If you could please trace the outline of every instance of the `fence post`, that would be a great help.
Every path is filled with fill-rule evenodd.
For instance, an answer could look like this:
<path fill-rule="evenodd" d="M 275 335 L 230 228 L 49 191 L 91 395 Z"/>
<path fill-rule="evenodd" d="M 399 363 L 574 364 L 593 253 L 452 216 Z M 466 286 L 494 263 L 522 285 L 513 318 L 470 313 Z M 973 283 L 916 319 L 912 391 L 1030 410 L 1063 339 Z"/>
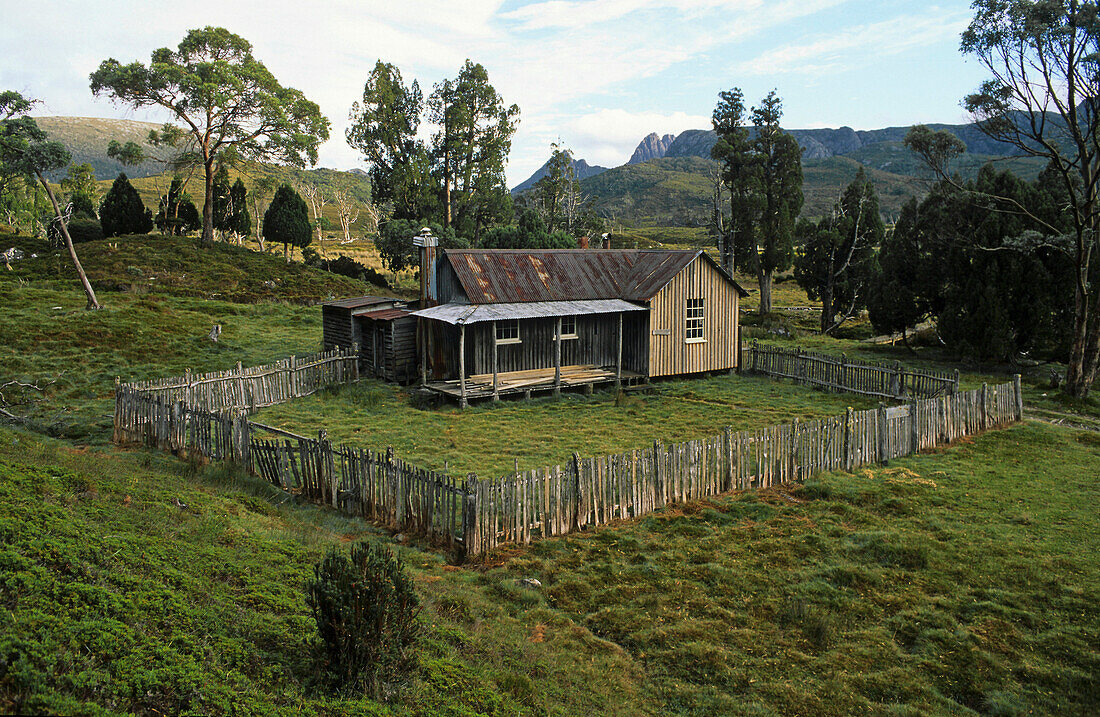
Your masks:
<path fill-rule="evenodd" d="M 876 415 L 876 419 L 879 448 L 879 455 L 880 463 L 884 465 L 888 465 L 887 434 L 887 417 L 885 403 L 879 403 Z"/>
<path fill-rule="evenodd" d="M 919 451 L 920 439 L 920 432 L 918 416 L 918 403 L 916 399 L 912 399 L 909 404 L 910 422 L 910 454 L 915 454 Z"/>
<path fill-rule="evenodd" d="M 957 393 L 959 389 L 960 379 L 960 374 L 959 369 L 954 369 L 953 380 L 953 384 L 951 388 L 950 393 L 953 395 Z"/>
<path fill-rule="evenodd" d="M 351 373 L 353 382 L 358 382 L 360 378 L 359 373 L 359 346 L 358 342 L 353 342 L 352 347 L 351 360 Z"/>
<path fill-rule="evenodd" d="M 297 363 L 296 356 L 292 355 L 288 360 L 288 387 L 290 395 L 287 398 L 292 398 L 297 397 L 298 393 L 297 388 Z"/>
<path fill-rule="evenodd" d="M 1021 374 L 1015 374 L 1013 379 L 1016 421 L 1018 422 L 1023 420 L 1023 403 L 1021 377 Z"/>
<path fill-rule="evenodd" d="M 477 520 L 477 491 L 478 479 L 476 473 L 468 473 L 464 488 L 464 503 L 462 521 L 463 540 L 465 553 L 468 558 L 478 553 Z"/>
<path fill-rule="evenodd" d="M 573 530 L 579 530 L 582 526 L 580 521 L 582 500 L 581 489 L 581 462 L 579 454 L 573 451 L 572 458 L 572 462 L 574 477 L 574 495 L 575 497 L 573 509 Z M 587 520 L 587 513 L 585 517 Z"/>
<path fill-rule="evenodd" d="M 848 377 L 848 365 L 846 353 L 842 353 L 841 357 L 840 374 L 838 378 L 839 390 L 850 389 Z"/>
<path fill-rule="evenodd" d="M 854 455 L 852 437 L 853 409 L 851 407 L 847 407 L 845 419 L 844 449 L 845 455 L 845 471 L 852 472 L 854 465 Z"/>
<path fill-rule="evenodd" d="M 752 350 L 752 363 L 751 372 L 754 373 L 757 371 L 757 362 L 758 346 L 758 342 L 755 338 L 753 341 L 751 352 Z"/>
<path fill-rule="evenodd" d="M 736 475 L 736 468 L 735 464 L 733 443 L 734 439 L 732 426 L 727 426 L 724 432 L 727 466 L 726 474 L 722 492 L 732 490 L 734 486 L 734 479 Z"/>
<path fill-rule="evenodd" d="M 800 463 L 798 459 L 799 447 L 800 442 L 799 437 L 799 429 L 800 419 L 796 416 L 792 421 L 790 467 L 791 465 L 790 476 L 792 480 L 800 480 Z"/>
<path fill-rule="evenodd" d="M 656 498 L 655 502 L 659 502 L 658 507 L 667 504 L 667 498 L 663 483 L 664 477 L 661 470 L 661 449 L 659 440 L 655 440 L 653 444 L 653 464 L 654 482 Z M 755 349 L 754 351 L 754 363 L 755 361 Z"/>
<path fill-rule="evenodd" d="M 404 529 L 405 525 L 405 499 L 404 482 L 397 473 L 393 446 L 387 446 L 385 457 L 385 462 L 384 469 L 391 483 L 394 487 L 394 517 L 395 527 L 399 529 Z"/>
<path fill-rule="evenodd" d="M 988 415 L 988 384 L 983 382 L 981 387 L 980 396 L 980 426 L 981 430 L 986 430 L 989 424 Z"/>
<path fill-rule="evenodd" d="M 894 389 L 893 394 L 895 398 L 900 399 L 905 398 L 904 387 L 904 383 L 902 379 L 902 367 L 900 361 L 895 361 Z"/>

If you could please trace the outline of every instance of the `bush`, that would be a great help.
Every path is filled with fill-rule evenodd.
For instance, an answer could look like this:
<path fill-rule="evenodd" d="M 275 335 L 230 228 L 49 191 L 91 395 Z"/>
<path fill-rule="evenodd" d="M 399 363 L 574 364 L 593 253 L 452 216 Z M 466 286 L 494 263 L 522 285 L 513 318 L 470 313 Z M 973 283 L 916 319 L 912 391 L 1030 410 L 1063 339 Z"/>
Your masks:
<path fill-rule="evenodd" d="M 68 223 L 68 230 L 71 238 L 74 243 L 86 242 L 103 239 L 105 234 L 99 221 L 94 219 L 74 219 Z"/>
<path fill-rule="evenodd" d="M 420 606 L 410 578 L 388 547 L 361 542 L 352 547 L 349 558 L 332 549 L 314 569 L 314 577 L 306 585 L 307 600 L 318 627 L 322 677 L 329 687 L 340 691 L 368 691 L 375 698 L 381 697 L 395 685 L 415 660 L 413 649 L 419 634 L 418 614 Z"/>

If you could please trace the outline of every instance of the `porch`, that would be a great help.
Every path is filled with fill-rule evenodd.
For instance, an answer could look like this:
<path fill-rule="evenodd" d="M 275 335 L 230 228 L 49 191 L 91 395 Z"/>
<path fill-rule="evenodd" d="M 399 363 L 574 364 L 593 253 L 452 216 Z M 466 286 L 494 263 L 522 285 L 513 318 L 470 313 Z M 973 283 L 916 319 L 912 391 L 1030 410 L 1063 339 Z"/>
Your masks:
<path fill-rule="evenodd" d="M 427 381 L 424 385 L 428 390 L 463 403 L 469 400 L 491 398 L 495 400 L 504 395 L 521 393 L 530 398 L 532 393 L 550 391 L 559 392 L 563 389 L 583 388 L 589 390 L 596 385 L 614 383 L 621 385 L 634 385 L 648 380 L 644 374 L 626 370 L 617 371 L 615 367 L 603 367 L 592 365 L 571 365 L 560 367 L 560 374 L 557 368 L 534 369 L 493 374 L 477 374 L 466 377 L 465 381 L 457 380 Z"/>

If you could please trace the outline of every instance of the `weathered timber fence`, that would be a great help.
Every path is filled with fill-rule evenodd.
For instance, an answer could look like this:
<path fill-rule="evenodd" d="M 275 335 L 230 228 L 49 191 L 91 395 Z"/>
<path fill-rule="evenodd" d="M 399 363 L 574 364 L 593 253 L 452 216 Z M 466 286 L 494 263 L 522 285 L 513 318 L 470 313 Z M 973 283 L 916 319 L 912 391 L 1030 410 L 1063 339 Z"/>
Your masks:
<path fill-rule="evenodd" d="M 271 364 L 244 368 L 239 362 L 233 370 L 192 375 L 189 370 L 185 375 L 163 379 L 128 383 L 116 383 L 116 401 L 118 394 L 155 396 L 166 403 L 182 402 L 191 407 L 214 411 L 245 409 L 250 411 L 313 393 L 324 386 L 358 380 L 358 350 L 354 347 L 350 350 L 338 348 L 326 352 L 299 357 L 293 356 Z"/>
<path fill-rule="evenodd" d="M 565 465 L 520 472 L 494 480 L 470 481 L 472 516 L 468 516 L 464 538 L 467 555 L 483 554 L 502 544 L 530 542 L 533 538 L 562 535 L 611 521 L 642 516 L 671 503 L 709 497 L 729 490 L 765 487 L 803 478 L 820 471 L 848 470 L 914 453 L 987 429 L 1021 420 L 1023 408 L 1019 377 L 1012 383 L 912 401 L 906 404 L 861 411 L 849 410 L 845 415 L 740 432 L 727 431 L 717 436 L 665 446 L 657 442 L 650 448 L 597 458 L 582 458 L 576 455 Z"/>
<path fill-rule="evenodd" d="M 983 430 L 1022 420 L 1023 406 L 1019 375 L 1013 383 L 948 394 L 826 418 L 737 432 L 728 429 L 717 436 L 601 457 L 583 458 L 576 454 L 567 464 L 525 471 L 491 480 L 480 480 L 472 473 L 463 480 L 415 466 L 396 457 L 391 449 L 382 453 L 331 443 L 322 429 L 315 440 L 251 422 L 243 408 L 216 412 L 164 400 L 156 393 L 121 389 L 116 397 L 115 442 L 136 442 L 184 455 L 232 461 L 278 486 L 306 498 L 451 547 L 461 545 L 467 556 L 481 555 L 505 543 L 529 543 L 533 538 L 559 536 L 612 521 L 642 516 L 672 503 L 709 497 L 730 490 L 766 487 L 807 477 L 819 471 L 850 470 L 928 449 Z M 258 438 L 257 431 L 275 432 L 279 438 Z"/>
<path fill-rule="evenodd" d="M 362 516 L 397 530 L 423 535 L 438 544 L 454 547 L 466 533 L 467 501 L 470 491 L 466 481 L 415 466 L 396 457 L 392 450 L 377 452 L 342 445 L 334 446 L 322 429 L 315 440 L 282 431 L 279 438 L 259 438 L 256 433 L 273 429 L 249 421 L 244 410 L 215 412 L 189 407 L 181 401 L 166 403 L 154 394 L 135 394 L 115 403 L 122 420 L 116 414 L 116 443 L 139 443 L 183 456 L 232 461 L 275 485 L 311 501 L 332 506 L 347 514 Z"/>
<path fill-rule="evenodd" d="M 794 349 L 787 349 L 770 346 L 761 346 L 754 340 L 751 345 L 745 345 L 742 350 L 743 371 L 793 379 L 798 382 L 838 391 L 844 391 L 894 400 L 906 400 L 916 398 L 928 398 L 957 392 L 959 384 L 958 371 L 952 373 L 906 369 L 899 362 L 893 365 L 879 364 L 844 357 Z"/>

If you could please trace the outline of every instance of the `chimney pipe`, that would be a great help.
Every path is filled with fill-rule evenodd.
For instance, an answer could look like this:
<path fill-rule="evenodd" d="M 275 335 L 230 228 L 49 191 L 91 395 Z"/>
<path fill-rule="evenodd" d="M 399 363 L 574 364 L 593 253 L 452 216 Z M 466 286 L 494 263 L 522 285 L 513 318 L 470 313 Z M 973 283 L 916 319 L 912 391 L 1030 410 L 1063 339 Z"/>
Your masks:
<path fill-rule="evenodd" d="M 586 235 L 578 238 L 577 240 L 578 248 L 584 250 L 589 249 L 589 237 Z"/>
<path fill-rule="evenodd" d="M 420 308 L 427 308 L 439 304 L 437 271 L 438 253 L 438 239 L 432 235 L 430 228 L 424 226 L 418 236 L 412 238 L 413 244 L 419 248 L 420 298 Z"/>
<path fill-rule="evenodd" d="M 606 250 L 611 250 L 611 241 L 609 233 L 602 233 L 602 248 Z"/>

